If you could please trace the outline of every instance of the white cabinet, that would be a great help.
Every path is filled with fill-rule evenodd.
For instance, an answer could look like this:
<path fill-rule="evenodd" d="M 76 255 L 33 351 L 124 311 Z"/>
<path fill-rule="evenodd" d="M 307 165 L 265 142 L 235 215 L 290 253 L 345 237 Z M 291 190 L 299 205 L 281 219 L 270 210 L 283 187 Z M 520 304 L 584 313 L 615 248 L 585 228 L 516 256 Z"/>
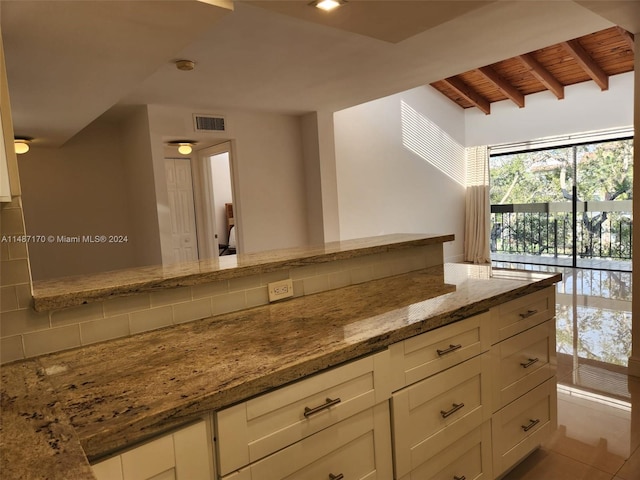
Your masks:
<path fill-rule="evenodd" d="M 491 343 L 494 344 L 545 321 L 555 317 L 555 286 L 551 286 L 537 292 L 523 296 L 517 299 L 500 305 L 491 309 Z"/>
<path fill-rule="evenodd" d="M 539 292 L 525 296 L 492 309 L 492 344 L 491 352 L 493 405 L 492 432 L 494 476 L 501 476 L 515 465 L 550 436 L 557 426 L 556 356 L 555 327 L 555 287 L 550 287 Z"/>
<path fill-rule="evenodd" d="M 14 196 L 20 196 L 20 188 L 16 155 L 13 143 L 14 139 L 14 134 L 11 113 L 8 87 L 5 60 L 2 39 L 0 36 L 0 202 L 10 202 Z"/>
<path fill-rule="evenodd" d="M 557 394 L 555 377 L 553 377 L 495 413 L 492 421 L 493 457 L 494 470 L 496 475 L 502 474 L 515 465 L 550 436 L 557 426 Z"/>
<path fill-rule="evenodd" d="M 490 421 L 482 424 L 436 453 L 405 476 L 402 480 L 452 480 L 456 479 L 475 480 L 491 480 L 492 474 L 491 429 Z"/>
<path fill-rule="evenodd" d="M 490 358 L 486 352 L 489 348 L 488 322 L 491 316 L 486 312 L 406 340 L 391 346 L 394 386 L 404 387 L 392 394 L 392 417 L 395 478 L 399 480 L 448 478 L 491 479 L 491 441 L 490 437 L 491 399 Z"/>
<path fill-rule="evenodd" d="M 388 402 L 390 396 L 389 351 L 383 351 L 302 380 L 242 403 L 215 413 L 216 452 L 219 477 L 226 479 L 245 480 L 313 478 L 316 473 L 319 478 L 349 478 L 386 479 L 391 477 L 391 456 Z M 353 457 L 363 459 L 354 464 Z"/>
<path fill-rule="evenodd" d="M 223 478 L 225 480 L 307 480 L 312 479 L 387 480 L 391 478 L 392 467 L 388 402 L 383 402 L 342 421 Z"/>
<path fill-rule="evenodd" d="M 211 446 L 205 420 L 186 427 L 124 452 L 119 455 L 92 465 L 93 472 L 98 480 L 209 480 L 213 479 L 212 470 Z"/>
<path fill-rule="evenodd" d="M 490 349 L 488 324 L 491 315 L 487 312 L 436 329 L 389 346 L 391 356 L 392 380 L 392 390 L 394 391 L 462 362 Z"/>
<path fill-rule="evenodd" d="M 555 321 L 552 319 L 495 345 L 492 349 L 492 370 L 495 375 L 492 382 L 493 396 L 493 408 L 494 412 L 526 393 L 555 374 L 556 360 Z"/>
<path fill-rule="evenodd" d="M 548 438 L 556 427 L 557 417 L 555 371 L 556 367 L 555 338 L 555 287 L 550 287 L 500 305 L 487 312 L 403 341 L 390 347 L 393 383 L 392 408 L 394 471 L 396 480 L 427 480 L 462 478 L 475 480 L 498 478 Z"/>
<path fill-rule="evenodd" d="M 480 355 L 436 375 L 432 376 L 393 394 L 392 407 L 394 428 L 395 466 L 396 478 L 411 478 L 408 474 L 446 446 L 465 436 L 490 418 L 489 385 L 488 377 L 490 373 L 487 355 Z"/>

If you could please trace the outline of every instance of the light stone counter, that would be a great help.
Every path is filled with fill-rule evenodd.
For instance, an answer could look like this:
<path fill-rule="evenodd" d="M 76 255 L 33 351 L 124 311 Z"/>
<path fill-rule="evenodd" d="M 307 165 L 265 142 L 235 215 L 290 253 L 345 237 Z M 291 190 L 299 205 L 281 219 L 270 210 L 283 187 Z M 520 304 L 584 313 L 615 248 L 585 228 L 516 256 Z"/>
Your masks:
<path fill-rule="evenodd" d="M 189 286 L 222 280 L 335 261 L 420 246 L 439 244 L 454 240 L 454 235 L 392 234 L 380 236 L 327 243 L 321 246 L 303 247 L 219 257 L 214 259 L 180 263 L 175 265 L 143 267 L 40 281 L 34 281 L 33 286 L 34 310 L 39 311 L 53 310 L 118 297 L 182 286 Z"/>
<path fill-rule="evenodd" d="M 91 478 L 81 454 L 80 445 L 92 460 L 187 422 L 207 412 L 221 408 L 339 364 L 380 350 L 395 342 L 484 311 L 494 306 L 551 285 L 560 280 L 560 275 L 531 272 L 503 271 L 468 265 L 446 265 L 224 315 L 5 366 L 2 370 L 2 438 L 0 464 L 3 479 L 23 478 L 76 479 Z M 24 383 L 39 385 L 34 390 Z"/>

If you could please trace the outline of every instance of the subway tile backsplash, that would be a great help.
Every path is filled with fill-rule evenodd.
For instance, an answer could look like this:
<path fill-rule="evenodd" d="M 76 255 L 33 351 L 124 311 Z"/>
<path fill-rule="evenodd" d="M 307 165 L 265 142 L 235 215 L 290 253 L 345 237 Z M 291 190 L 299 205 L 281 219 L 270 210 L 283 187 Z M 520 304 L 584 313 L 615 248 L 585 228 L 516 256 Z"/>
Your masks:
<path fill-rule="evenodd" d="M 131 333 L 129 323 L 129 315 L 123 314 L 118 316 L 110 317 L 108 321 L 96 320 L 80 323 L 81 344 L 85 345 L 115 338 L 127 336 Z"/>
<path fill-rule="evenodd" d="M 80 324 L 74 324 L 61 327 L 52 328 L 30 333 L 23 334 L 25 357 L 31 357 L 68 349 L 81 346 L 80 328 Z"/>
<path fill-rule="evenodd" d="M 0 304 L 2 316 L 0 322 L 0 359 L 3 363 L 117 338 L 252 307 L 268 304 L 267 283 L 289 278 L 293 280 L 295 297 L 311 294 L 399 274 L 443 263 L 442 248 L 440 244 L 405 249 L 313 265 L 309 265 L 193 286 L 174 288 L 112 299 L 54 311 L 37 313 L 32 308 L 27 245 L 9 249 L 6 244 L 2 244 Z M 21 203 L 15 201 L 2 207 L 1 226 L 3 233 L 7 224 L 13 234 L 24 234 Z"/>

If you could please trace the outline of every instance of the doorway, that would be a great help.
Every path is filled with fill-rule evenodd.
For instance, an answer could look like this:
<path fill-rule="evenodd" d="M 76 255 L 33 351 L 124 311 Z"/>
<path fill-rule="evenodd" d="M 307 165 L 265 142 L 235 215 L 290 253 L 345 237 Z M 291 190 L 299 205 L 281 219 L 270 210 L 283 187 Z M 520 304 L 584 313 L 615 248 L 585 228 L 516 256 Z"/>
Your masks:
<path fill-rule="evenodd" d="M 214 258 L 220 256 L 232 255 L 238 252 L 239 209 L 235 201 L 232 151 L 230 141 L 197 151 L 197 172 L 195 197 L 196 201 L 196 217 L 198 228 L 198 242 L 200 246 L 200 258 Z"/>

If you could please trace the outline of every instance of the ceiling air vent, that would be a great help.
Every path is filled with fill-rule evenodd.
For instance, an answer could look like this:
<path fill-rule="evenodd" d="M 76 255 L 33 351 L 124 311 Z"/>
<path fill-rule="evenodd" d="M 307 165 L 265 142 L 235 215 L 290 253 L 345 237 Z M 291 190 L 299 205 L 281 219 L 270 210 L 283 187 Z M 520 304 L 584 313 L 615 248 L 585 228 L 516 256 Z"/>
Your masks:
<path fill-rule="evenodd" d="M 209 132 L 213 131 L 224 132 L 225 130 L 225 121 L 224 117 L 219 116 L 207 115 L 193 114 L 194 122 L 194 128 L 196 132 Z"/>

